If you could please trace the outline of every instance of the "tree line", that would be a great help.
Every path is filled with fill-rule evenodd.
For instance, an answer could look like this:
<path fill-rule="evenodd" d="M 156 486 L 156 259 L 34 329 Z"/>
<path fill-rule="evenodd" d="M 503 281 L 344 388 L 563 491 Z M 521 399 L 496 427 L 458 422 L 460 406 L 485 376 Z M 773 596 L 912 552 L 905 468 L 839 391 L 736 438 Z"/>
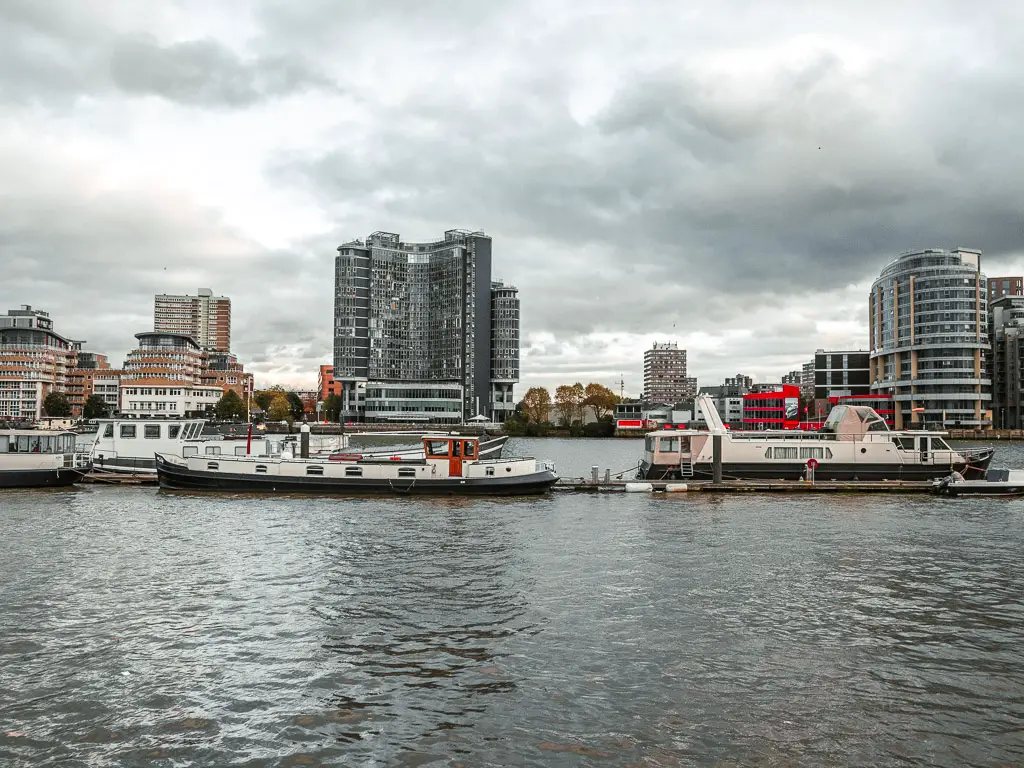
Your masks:
<path fill-rule="evenodd" d="M 557 386 L 553 397 L 547 388 L 537 386 L 529 388 L 516 408 L 516 416 L 504 422 L 507 434 L 543 435 L 553 428 L 559 427 L 570 430 L 570 434 L 588 436 L 610 436 L 615 433 L 612 412 L 621 399 L 611 390 L 603 385 L 593 382 L 586 385 L 579 383 Z M 588 409 L 593 413 L 596 422 L 584 424 Z"/>

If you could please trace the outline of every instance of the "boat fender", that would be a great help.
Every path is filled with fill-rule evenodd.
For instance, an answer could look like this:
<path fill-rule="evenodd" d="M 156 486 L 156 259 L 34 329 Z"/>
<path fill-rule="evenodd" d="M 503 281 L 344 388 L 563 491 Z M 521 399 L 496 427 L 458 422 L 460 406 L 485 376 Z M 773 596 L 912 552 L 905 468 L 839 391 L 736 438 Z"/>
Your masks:
<path fill-rule="evenodd" d="M 675 492 L 684 492 L 688 491 L 688 485 L 684 483 L 679 484 L 667 484 L 665 487 L 665 491 L 670 493 Z"/>
<path fill-rule="evenodd" d="M 649 483 L 626 483 L 624 488 L 625 492 L 629 493 L 652 492 L 653 490 L 653 484 Z"/>

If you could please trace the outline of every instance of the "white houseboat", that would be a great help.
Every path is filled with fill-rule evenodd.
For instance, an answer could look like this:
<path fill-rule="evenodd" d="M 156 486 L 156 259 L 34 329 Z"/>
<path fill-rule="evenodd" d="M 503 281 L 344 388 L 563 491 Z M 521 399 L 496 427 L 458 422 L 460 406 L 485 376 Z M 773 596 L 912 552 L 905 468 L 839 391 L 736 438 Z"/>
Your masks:
<path fill-rule="evenodd" d="M 279 456 L 284 448 L 298 439 L 294 435 L 272 434 L 254 431 L 249 439 L 245 434 L 230 436 L 204 435 L 205 419 L 100 419 L 89 449 L 96 470 L 113 473 L 152 475 L 156 473 L 155 455 L 159 453 L 180 456 L 184 458 L 195 456 L 247 455 L 268 457 Z M 350 450 L 350 434 L 312 435 L 314 453 L 344 453 Z M 390 449 L 380 445 L 373 450 L 365 450 L 366 458 L 399 456 L 403 458 L 422 458 L 422 449 Z M 507 436 L 485 438 L 480 444 L 481 458 L 499 458 Z M 419 441 L 423 434 L 405 434 L 410 440 Z M 368 437 L 380 437 L 380 433 L 368 433 Z M 386 437 L 395 437 L 398 433 L 387 433 Z"/>
<path fill-rule="evenodd" d="M 88 455 L 75 452 L 75 433 L 62 431 L 40 430 L 0 430 L 0 488 L 26 488 L 56 486 L 66 486 L 79 482 L 91 468 Z"/>
<path fill-rule="evenodd" d="M 670 429 L 648 433 L 637 476 L 645 480 L 712 479 L 714 471 L 714 436 L 721 435 L 721 466 L 723 479 L 800 479 L 808 476 L 811 469 L 815 480 L 933 480 L 957 472 L 967 478 L 983 478 L 995 451 L 991 448 L 953 449 L 946 441 L 946 433 L 929 431 L 890 431 L 883 419 L 867 406 L 841 405 L 834 407 L 822 428 L 815 432 L 791 431 L 733 431 L 726 429 L 710 397 L 701 394 L 698 403 L 710 430 Z"/>
<path fill-rule="evenodd" d="M 533 495 L 547 492 L 558 478 L 552 466 L 532 458 L 481 459 L 479 437 L 449 436 L 424 437 L 422 455 L 417 458 L 396 456 L 390 457 L 347 454 L 295 457 L 288 446 L 279 456 L 182 456 L 163 454 L 155 456 L 160 487 L 173 490 L 280 493 L 360 494 Z"/>

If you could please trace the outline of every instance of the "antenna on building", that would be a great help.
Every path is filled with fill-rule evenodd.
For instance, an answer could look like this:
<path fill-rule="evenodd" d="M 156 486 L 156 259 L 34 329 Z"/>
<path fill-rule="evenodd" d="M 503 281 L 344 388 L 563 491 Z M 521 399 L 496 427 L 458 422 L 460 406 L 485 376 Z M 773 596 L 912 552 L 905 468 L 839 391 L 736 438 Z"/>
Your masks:
<path fill-rule="evenodd" d="M 624 380 L 622 374 L 620 374 L 620 400 L 624 400 Z"/>

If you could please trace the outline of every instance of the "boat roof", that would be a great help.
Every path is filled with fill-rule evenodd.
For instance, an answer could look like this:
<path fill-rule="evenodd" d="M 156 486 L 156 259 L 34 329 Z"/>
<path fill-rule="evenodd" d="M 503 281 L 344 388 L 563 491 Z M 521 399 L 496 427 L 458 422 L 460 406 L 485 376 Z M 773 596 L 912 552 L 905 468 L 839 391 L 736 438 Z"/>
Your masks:
<path fill-rule="evenodd" d="M 70 430 L 56 429 L 33 429 L 29 430 L 23 429 L 4 429 L 0 428 L 0 436 L 22 436 L 35 437 L 46 436 L 69 435 L 75 435 L 76 433 Z"/>

